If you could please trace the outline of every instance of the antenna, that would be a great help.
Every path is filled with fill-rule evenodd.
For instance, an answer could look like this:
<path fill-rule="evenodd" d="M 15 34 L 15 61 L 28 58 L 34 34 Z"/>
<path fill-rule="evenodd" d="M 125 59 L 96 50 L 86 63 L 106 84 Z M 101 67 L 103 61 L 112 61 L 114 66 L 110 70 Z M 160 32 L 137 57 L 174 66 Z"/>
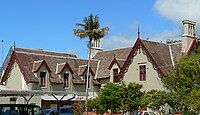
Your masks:
<path fill-rule="evenodd" d="M 2 40 L 2 65 L 3 67 L 4 55 L 4 40 Z"/>

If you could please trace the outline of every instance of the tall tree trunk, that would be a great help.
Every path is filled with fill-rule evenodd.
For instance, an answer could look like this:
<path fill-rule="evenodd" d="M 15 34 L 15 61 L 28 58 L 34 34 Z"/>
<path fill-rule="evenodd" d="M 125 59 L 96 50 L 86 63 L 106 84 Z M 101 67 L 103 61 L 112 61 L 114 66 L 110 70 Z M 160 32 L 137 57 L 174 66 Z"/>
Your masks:
<path fill-rule="evenodd" d="M 90 39 L 89 42 L 89 48 L 88 55 L 89 53 L 88 59 L 87 70 L 87 74 L 86 87 L 86 99 L 85 103 L 86 113 L 87 115 L 87 108 L 88 94 L 88 87 L 89 81 L 88 83 L 89 79 L 89 71 L 90 67 L 91 53 L 91 45 L 92 39 Z"/>

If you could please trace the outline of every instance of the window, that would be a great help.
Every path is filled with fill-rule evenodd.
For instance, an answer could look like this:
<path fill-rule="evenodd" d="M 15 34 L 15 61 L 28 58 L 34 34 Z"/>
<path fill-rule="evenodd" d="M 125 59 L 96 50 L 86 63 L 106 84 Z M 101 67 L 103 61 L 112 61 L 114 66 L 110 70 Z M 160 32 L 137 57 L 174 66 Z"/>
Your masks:
<path fill-rule="evenodd" d="M 40 72 L 40 85 L 41 87 L 45 87 L 46 79 L 46 72 Z"/>
<path fill-rule="evenodd" d="M 11 97 L 10 100 L 10 104 L 16 104 L 16 102 L 17 98 L 13 97 Z"/>
<path fill-rule="evenodd" d="M 69 87 L 69 73 L 64 73 L 63 79 L 63 83 L 64 87 Z"/>
<path fill-rule="evenodd" d="M 88 84 L 88 88 L 90 88 L 90 74 L 88 78 L 88 82 L 87 81 L 87 75 L 85 75 L 85 87 L 86 89 L 86 84 L 87 82 Z"/>
<path fill-rule="evenodd" d="M 143 66 L 139 66 L 140 74 L 140 81 L 146 81 L 146 65 L 141 65 Z"/>
<path fill-rule="evenodd" d="M 113 69 L 113 81 L 116 82 L 117 82 L 116 77 L 118 74 L 118 69 Z"/>

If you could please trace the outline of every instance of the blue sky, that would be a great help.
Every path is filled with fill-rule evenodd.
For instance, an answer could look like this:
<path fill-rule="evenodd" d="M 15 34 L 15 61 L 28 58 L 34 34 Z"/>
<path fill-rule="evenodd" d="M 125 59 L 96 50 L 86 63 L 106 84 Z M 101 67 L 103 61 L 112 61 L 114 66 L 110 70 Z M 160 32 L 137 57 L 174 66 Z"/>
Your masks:
<path fill-rule="evenodd" d="M 181 21 L 184 19 L 190 19 L 197 22 L 197 30 L 199 25 L 199 20 L 200 2 L 197 0 L 128 0 L 124 1 L 120 0 L 0 0 L 0 39 L 4 41 L 4 57 L 6 56 L 9 48 L 15 43 L 17 47 L 40 49 L 51 51 L 75 53 L 79 58 L 87 58 L 87 47 L 88 39 L 82 40 L 77 37 L 73 34 L 73 29 L 76 28 L 75 23 L 82 23 L 84 18 L 91 14 L 100 16 L 101 27 L 109 27 L 108 35 L 102 39 L 102 47 L 106 50 L 116 48 L 133 46 L 137 36 L 137 28 L 140 27 L 141 37 L 144 39 L 149 38 L 149 40 L 165 42 L 168 39 L 180 39 L 182 32 L 182 25 Z"/>

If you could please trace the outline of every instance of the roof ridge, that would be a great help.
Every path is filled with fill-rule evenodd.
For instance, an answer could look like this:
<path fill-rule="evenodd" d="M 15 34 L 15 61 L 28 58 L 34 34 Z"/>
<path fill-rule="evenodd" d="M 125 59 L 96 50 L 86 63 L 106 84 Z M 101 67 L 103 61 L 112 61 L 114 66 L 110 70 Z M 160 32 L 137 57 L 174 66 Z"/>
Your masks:
<path fill-rule="evenodd" d="M 149 42 L 159 44 L 164 45 L 168 45 L 168 44 L 160 42 L 153 41 L 141 39 L 142 43 L 144 41 L 145 42 Z"/>
<path fill-rule="evenodd" d="M 64 58 L 67 59 L 65 58 L 69 59 L 82 60 L 87 60 L 85 61 L 89 60 L 87 59 L 80 58 L 72 57 L 58 56 L 54 55 L 48 55 L 46 53 L 45 56 L 54 57 L 60 58 Z M 37 53 L 33 53 L 20 51 L 15 51 L 18 53 L 27 54 L 40 55 L 44 55 L 44 54 Z M 91 61 L 99 61 L 96 59 L 91 59 Z"/>
<path fill-rule="evenodd" d="M 73 55 L 76 56 L 76 54 L 69 53 L 65 52 L 61 52 L 51 51 L 47 50 L 39 49 L 28 48 L 16 47 L 16 49 L 22 49 L 23 51 L 23 49 L 27 50 L 36 51 L 40 51 L 45 53 L 46 52 L 52 53 L 63 54 Z M 29 51 L 25 51 L 23 52 L 27 52 Z M 40 54 L 42 53 L 37 53 Z"/>
<path fill-rule="evenodd" d="M 131 48 L 134 46 L 130 46 L 128 47 L 118 48 L 105 50 L 101 52 L 113 51 L 116 50 L 114 51 L 118 50 L 121 50 Z"/>

